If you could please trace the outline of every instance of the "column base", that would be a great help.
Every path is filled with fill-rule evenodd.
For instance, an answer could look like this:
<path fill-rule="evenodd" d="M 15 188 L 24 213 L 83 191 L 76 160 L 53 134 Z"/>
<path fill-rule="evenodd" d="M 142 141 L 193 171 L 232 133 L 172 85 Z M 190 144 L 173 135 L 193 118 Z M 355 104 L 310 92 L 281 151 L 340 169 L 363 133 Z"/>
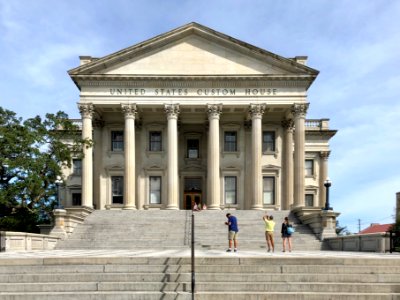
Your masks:
<path fill-rule="evenodd" d="M 261 206 L 257 205 L 253 205 L 251 208 L 251 210 L 263 210 L 265 209 Z"/>
<path fill-rule="evenodd" d="M 221 207 L 219 206 L 209 206 L 208 205 L 207 210 L 221 210 Z"/>
<path fill-rule="evenodd" d="M 136 207 L 137 206 L 127 206 L 123 207 L 123 210 L 137 210 Z"/>
<path fill-rule="evenodd" d="M 168 206 L 164 209 L 169 210 L 178 210 L 180 209 L 176 206 Z"/>

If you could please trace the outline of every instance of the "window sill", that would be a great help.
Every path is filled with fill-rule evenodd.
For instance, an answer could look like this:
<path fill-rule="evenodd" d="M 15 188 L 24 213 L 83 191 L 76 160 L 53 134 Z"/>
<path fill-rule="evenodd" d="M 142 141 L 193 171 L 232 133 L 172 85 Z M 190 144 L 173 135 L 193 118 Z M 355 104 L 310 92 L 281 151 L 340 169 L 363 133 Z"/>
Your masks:
<path fill-rule="evenodd" d="M 163 157 L 165 156 L 165 152 L 163 151 L 154 151 L 146 150 L 146 155 L 147 157 L 152 156 L 159 156 Z"/>
<path fill-rule="evenodd" d="M 263 150 L 262 155 L 269 156 L 274 156 L 276 159 L 278 155 L 278 151 L 264 151 Z"/>
<path fill-rule="evenodd" d="M 240 156 L 240 152 L 238 151 L 226 152 L 228 151 L 223 151 L 222 153 L 222 157 L 227 156 L 234 156 L 238 157 Z"/>

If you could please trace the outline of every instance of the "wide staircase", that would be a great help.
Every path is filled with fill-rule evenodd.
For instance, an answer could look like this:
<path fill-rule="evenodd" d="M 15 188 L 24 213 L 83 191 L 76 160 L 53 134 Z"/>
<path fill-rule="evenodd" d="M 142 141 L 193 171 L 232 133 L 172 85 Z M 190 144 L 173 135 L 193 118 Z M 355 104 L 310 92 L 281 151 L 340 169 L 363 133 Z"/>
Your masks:
<path fill-rule="evenodd" d="M 391 300 L 400 299 L 400 258 L 322 257 L 283 256 L 283 254 L 267 254 L 257 257 L 242 257 L 232 253 L 230 257 L 200 257 L 196 259 L 195 300 L 233 299 L 308 300 Z M 143 299 L 149 300 L 164 299 L 193 299 L 191 293 L 191 257 L 79 257 L 60 257 L 5 259 L 0 259 L 0 300 L 120 300 Z"/>
<path fill-rule="evenodd" d="M 50 252 L 4 255 L 0 254 L 0 300 L 74 300 L 193 299 L 191 293 L 192 274 L 190 252 L 192 211 L 94 211 L 74 232 L 68 239 L 59 243 L 56 250 Z M 239 253 L 226 253 L 227 240 L 226 211 L 203 211 L 194 213 L 196 250 L 195 267 L 195 299 L 200 300 L 228 299 L 249 300 L 315 300 L 391 300 L 400 299 L 400 255 L 341 253 L 321 251 L 321 244 L 306 226 L 302 225 L 287 211 L 272 212 L 277 224 L 275 232 L 277 248 L 275 253 L 267 253 L 265 247 L 263 211 L 230 211 L 239 219 Z M 294 251 L 290 253 L 281 253 L 280 223 L 287 214 L 297 230 L 293 237 Z"/>
<path fill-rule="evenodd" d="M 69 238 L 58 243 L 57 249 L 138 249 L 142 248 L 151 249 L 175 249 L 190 247 L 192 211 L 177 211 L 161 210 L 145 211 L 109 210 L 107 211 L 95 211 L 85 219 L 84 224 L 78 225 Z M 233 211 L 218 211 L 206 210 L 198 212 L 194 212 L 195 232 L 194 231 L 196 248 L 201 249 L 223 249 L 227 247 L 227 226 L 223 223 L 227 220 L 225 214 L 229 212 L 237 217 L 239 225 L 239 248 L 243 250 L 260 249 L 266 249 L 263 218 L 264 211 L 247 211 L 243 210 Z M 299 250 L 320 250 L 324 247 L 307 226 L 300 224 L 296 218 L 287 211 L 275 211 L 267 213 L 273 215 L 276 222 L 275 233 L 276 251 L 282 251 L 282 240 L 280 236 L 280 229 L 283 220 L 287 215 L 297 231 L 293 236 L 293 248 Z"/>

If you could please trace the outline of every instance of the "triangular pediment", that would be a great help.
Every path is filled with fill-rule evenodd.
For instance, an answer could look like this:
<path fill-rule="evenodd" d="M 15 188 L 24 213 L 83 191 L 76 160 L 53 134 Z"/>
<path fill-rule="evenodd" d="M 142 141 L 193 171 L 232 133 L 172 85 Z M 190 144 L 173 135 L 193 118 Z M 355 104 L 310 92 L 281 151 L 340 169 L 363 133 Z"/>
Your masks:
<path fill-rule="evenodd" d="M 131 76 L 176 75 L 231 75 L 235 76 L 258 75 L 317 75 L 318 71 L 303 65 L 293 60 L 282 57 L 212 30 L 196 23 L 190 23 L 167 33 L 99 59 L 88 59 L 88 63 L 69 71 L 70 76 L 79 75 Z"/>

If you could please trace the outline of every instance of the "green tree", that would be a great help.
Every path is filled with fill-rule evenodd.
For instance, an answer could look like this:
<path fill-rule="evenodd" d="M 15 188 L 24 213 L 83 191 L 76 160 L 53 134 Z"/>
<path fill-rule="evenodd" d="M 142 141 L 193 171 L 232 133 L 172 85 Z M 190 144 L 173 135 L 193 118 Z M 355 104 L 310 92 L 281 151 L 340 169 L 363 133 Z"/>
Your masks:
<path fill-rule="evenodd" d="M 38 116 L 24 121 L 13 112 L 0 107 L 0 229 L 5 230 L 37 232 L 36 224 L 47 221 L 45 216 L 49 216 L 55 204 L 56 188 L 55 179 L 62 174 L 61 170 L 65 166 L 70 167 L 73 157 L 82 157 L 82 147 L 91 144 L 91 140 L 81 140 L 79 128 L 68 119 L 68 115 L 62 112 L 54 114 L 46 114 L 45 119 Z"/>

